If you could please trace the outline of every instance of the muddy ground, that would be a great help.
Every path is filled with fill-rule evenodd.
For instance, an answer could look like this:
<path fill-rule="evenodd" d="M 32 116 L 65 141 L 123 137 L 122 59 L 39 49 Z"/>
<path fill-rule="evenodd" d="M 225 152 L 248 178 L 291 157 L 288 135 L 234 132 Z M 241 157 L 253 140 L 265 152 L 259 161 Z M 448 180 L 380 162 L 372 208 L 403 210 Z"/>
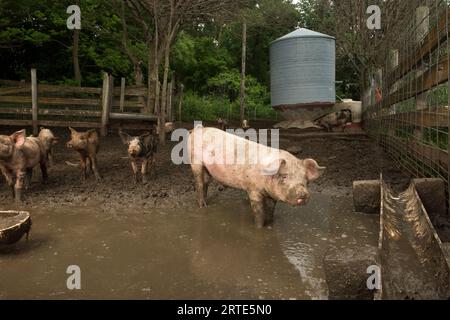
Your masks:
<path fill-rule="evenodd" d="M 381 171 L 397 190 L 404 189 L 409 182 L 409 177 L 401 172 L 371 140 L 363 136 L 340 138 L 281 139 L 281 148 L 301 147 L 300 158 L 312 157 L 327 168 L 326 172 L 312 187 L 312 200 L 306 207 L 294 208 L 281 204 L 277 205 L 274 227 L 270 229 L 256 230 L 253 226 L 249 205 L 245 193 L 213 184 L 208 199 L 210 206 L 202 210 L 196 207 L 193 179 L 188 165 L 176 166 L 170 160 L 170 153 L 174 143 L 170 142 L 158 152 L 156 176 L 148 185 L 134 185 L 126 150 L 116 132 L 101 140 L 101 150 L 98 156 L 102 180 L 97 183 L 92 175 L 86 182 L 81 182 L 79 169 L 65 163 L 78 163 L 77 154 L 65 148 L 69 130 L 56 129 L 55 133 L 62 139 L 55 151 L 55 163 L 49 170 L 50 179 L 47 185 L 40 185 L 40 173 L 36 170 L 31 188 L 26 194 L 25 209 L 31 212 L 33 224 L 30 240 L 8 247 L 0 247 L 0 298 L 46 298 L 55 299 L 80 298 L 197 299 L 327 299 L 329 290 L 323 264 L 326 254 L 351 248 L 372 250 L 378 242 L 378 216 L 354 213 L 352 201 L 352 184 L 354 180 L 378 179 Z M 82 290 L 69 291 L 66 286 L 66 268 L 70 265 L 79 265 L 83 273 Z M 0 184 L 0 210 L 10 210 L 15 208 L 11 201 L 10 191 L 2 180 Z M 0 134 L 14 132 L 14 128 L 2 127 Z M 365 266 L 360 273 L 366 274 Z"/>

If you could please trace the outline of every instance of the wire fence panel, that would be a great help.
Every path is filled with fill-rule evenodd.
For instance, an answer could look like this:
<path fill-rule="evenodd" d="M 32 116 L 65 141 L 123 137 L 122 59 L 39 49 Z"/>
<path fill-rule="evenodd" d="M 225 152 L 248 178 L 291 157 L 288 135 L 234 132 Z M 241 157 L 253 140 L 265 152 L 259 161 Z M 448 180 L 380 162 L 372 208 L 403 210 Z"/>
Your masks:
<path fill-rule="evenodd" d="M 412 1 L 408 15 L 409 19 L 402 33 L 384 47 L 389 53 L 389 57 L 384 66 L 372 72 L 370 92 L 363 97 L 365 130 L 405 169 L 415 177 L 438 177 L 444 180 L 448 187 L 450 169 L 448 129 L 449 125 L 449 26 L 450 10 L 446 0 L 424 0 L 420 1 Z"/>

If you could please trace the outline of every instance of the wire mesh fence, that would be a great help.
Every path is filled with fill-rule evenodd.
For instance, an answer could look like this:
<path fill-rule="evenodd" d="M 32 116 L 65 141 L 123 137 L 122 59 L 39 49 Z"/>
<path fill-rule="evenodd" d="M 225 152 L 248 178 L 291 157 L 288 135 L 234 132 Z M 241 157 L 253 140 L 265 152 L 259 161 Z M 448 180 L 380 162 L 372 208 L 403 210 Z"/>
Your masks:
<path fill-rule="evenodd" d="M 450 170 L 448 129 L 450 121 L 449 114 L 449 21 L 450 15 L 449 0 L 416 0 L 410 2 L 409 11 L 402 32 L 385 44 L 384 48 L 389 58 L 382 67 L 372 72 L 370 88 L 364 98 L 364 121 L 367 130 L 400 165 L 415 177 L 437 177 L 443 179 L 448 187 Z"/>

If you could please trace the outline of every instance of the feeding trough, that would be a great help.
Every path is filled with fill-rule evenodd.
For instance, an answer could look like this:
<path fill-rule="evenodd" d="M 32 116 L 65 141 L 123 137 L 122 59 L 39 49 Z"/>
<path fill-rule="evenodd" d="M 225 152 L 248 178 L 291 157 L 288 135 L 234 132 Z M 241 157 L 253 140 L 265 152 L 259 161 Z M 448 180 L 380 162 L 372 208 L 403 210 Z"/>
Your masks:
<path fill-rule="evenodd" d="M 397 195 L 382 181 L 360 181 L 354 183 L 354 200 L 356 210 L 365 213 L 380 213 L 380 229 L 377 261 L 381 271 L 381 287 L 375 295 L 375 299 L 448 299 L 450 290 L 450 268 L 447 260 L 449 247 L 442 242 L 432 222 L 449 218 L 445 203 L 444 182 L 439 179 L 415 179 L 406 191 Z"/>
<path fill-rule="evenodd" d="M 0 211 L 0 245 L 8 245 L 13 244 L 17 242 L 26 234 L 27 238 L 31 228 L 32 223 L 29 212 L 19 211 Z"/>

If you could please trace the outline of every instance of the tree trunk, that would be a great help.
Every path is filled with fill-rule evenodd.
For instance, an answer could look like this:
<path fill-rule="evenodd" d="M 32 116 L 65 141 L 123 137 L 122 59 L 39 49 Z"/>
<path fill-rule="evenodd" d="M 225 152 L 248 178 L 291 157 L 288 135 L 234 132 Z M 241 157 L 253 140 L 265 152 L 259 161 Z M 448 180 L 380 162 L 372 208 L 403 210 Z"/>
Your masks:
<path fill-rule="evenodd" d="M 241 124 L 242 124 L 245 118 L 245 88 L 246 66 L 246 56 L 247 34 L 247 26 L 245 20 L 243 23 L 242 44 L 242 55 L 241 76 L 240 97 L 240 120 Z"/>
<path fill-rule="evenodd" d="M 155 95 L 154 84 L 155 82 L 153 78 L 154 68 L 154 58 L 155 54 L 154 47 L 154 41 L 148 41 L 148 72 L 147 91 L 148 89 L 147 96 L 147 100 L 146 111 L 147 113 L 154 112 L 155 112 Z"/>
<path fill-rule="evenodd" d="M 160 140 L 160 144 L 164 146 L 165 144 L 165 123 L 167 103 L 167 93 L 168 79 L 170 63 L 170 39 L 166 39 L 167 42 L 165 47 L 164 60 L 164 68 L 163 81 L 160 95 L 161 99 L 161 104 L 159 122 L 159 126 L 160 134 L 159 136 Z"/>
<path fill-rule="evenodd" d="M 157 93 L 158 88 L 159 74 L 159 59 L 156 46 L 157 46 L 157 41 L 153 40 L 149 45 L 149 61 L 148 88 L 149 92 L 148 107 L 150 111 L 156 114 L 159 112 L 159 102 L 157 101 L 158 91 Z"/>
<path fill-rule="evenodd" d="M 76 81 L 78 86 L 81 86 L 81 82 L 82 80 L 80 67 L 79 60 L 79 42 L 80 30 L 76 29 L 73 32 L 73 38 L 72 55 L 74 74 L 75 81 Z"/>

